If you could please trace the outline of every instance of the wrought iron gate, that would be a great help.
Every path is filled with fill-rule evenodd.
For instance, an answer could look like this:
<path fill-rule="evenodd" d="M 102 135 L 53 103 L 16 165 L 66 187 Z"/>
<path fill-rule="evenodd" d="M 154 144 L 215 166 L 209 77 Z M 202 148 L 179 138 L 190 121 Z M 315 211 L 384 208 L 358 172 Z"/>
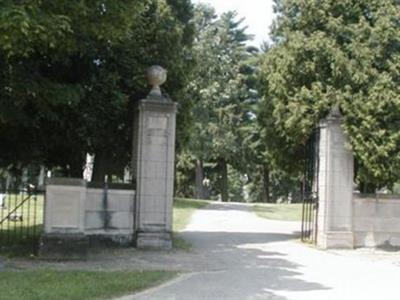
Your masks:
<path fill-rule="evenodd" d="M 16 255 L 22 252 L 26 254 L 36 254 L 40 235 L 42 231 L 43 223 L 43 218 L 44 198 L 43 193 L 36 190 L 34 186 L 27 184 L 12 188 L 9 187 L 5 190 L 0 190 L 0 250 L 11 255 Z"/>
<path fill-rule="evenodd" d="M 305 242 L 317 243 L 318 219 L 318 181 L 319 159 L 319 149 L 320 129 L 316 128 L 313 132 L 305 148 L 305 155 L 304 172 L 302 188 L 302 202 L 303 200 L 302 211 L 301 240 Z"/>

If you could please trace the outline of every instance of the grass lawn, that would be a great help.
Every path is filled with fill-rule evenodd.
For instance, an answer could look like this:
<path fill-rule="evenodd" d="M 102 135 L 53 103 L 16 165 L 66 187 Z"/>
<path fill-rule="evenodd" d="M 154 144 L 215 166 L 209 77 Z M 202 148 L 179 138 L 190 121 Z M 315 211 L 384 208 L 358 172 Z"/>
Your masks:
<path fill-rule="evenodd" d="M 179 236 L 178 232 L 183 230 L 189 223 L 191 219 L 193 213 L 198 209 L 205 207 L 209 202 L 204 200 L 182 199 L 174 199 L 173 222 L 173 232 L 174 230 L 173 242 L 174 248 L 185 250 L 190 250 L 191 245 Z"/>
<path fill-rule="evenodd" d="M 27 256 L 35 254 L 37 246 L 38 239 L 42 232 L 43 226 L 43 210 L 44 202 L 43 195 L 33 196 L 29 198 L 26 194 L 8 194 L 4 199 L 4 206 L 0 208 L 0 254 L 11 256 Z M 7 216 L 21 216 L 22 220 L 18 219 L 14 220 L 10 220 Z"/>
<path fill-rule="evenodd" d="M 261 217 L 273 220 L 290 221 L 301 221 L 302 211 L 302 204 L 296 204 L 257 204 L 253 206 L 253 211 L 260 217 Z"/>
<path fill-rule="evenodd" d="M 177 198 L 174 200 L 173 223 L 173 231 L 182 231 L 189 223 L 191 219 L 193 213 L 198 209 L 203 208 L 210 203 L 204 200 L 184 199 Z"/>
<path fill-rule="evenodd" d="M 11 272 L 0 272 L 0 300 L 41 300 L 45 299 L 58 300 L 69 300 L 106 299 L 136 292 L 159 284 L 174 277 L 177 274 L 173 272 L 155 271 L 134 272 L 130 271 L 96 272 L 82 271 L 64 271 L 38 270 L 37 271 Z"/>

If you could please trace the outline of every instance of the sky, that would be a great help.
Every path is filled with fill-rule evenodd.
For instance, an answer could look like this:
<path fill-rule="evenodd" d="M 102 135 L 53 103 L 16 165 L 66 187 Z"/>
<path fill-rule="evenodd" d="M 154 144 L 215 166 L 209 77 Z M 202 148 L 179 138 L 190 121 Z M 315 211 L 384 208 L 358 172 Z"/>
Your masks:
<path fill-rule="evenodd" d="M 269 28 L 272 23 L 274 17 L 273 10 L 273 0 L 192 0 L 193 3 L 197 3 L 202 2 L 211 4 L 216 10 L 218 14 L 231 10 L 237 10 L 239 17 L 244 17 L 246 20 L 242 23 L 248 27 L 247 33 L 255 35 L 255 39 L 251 44 L 258 46 L 265 40 L 269 40 Z"/>

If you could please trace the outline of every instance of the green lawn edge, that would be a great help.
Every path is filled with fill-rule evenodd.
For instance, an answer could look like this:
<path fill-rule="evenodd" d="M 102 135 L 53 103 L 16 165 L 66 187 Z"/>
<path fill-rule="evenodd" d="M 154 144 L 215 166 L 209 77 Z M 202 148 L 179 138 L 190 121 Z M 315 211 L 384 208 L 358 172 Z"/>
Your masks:
<path fill-rule="evenodd" d="M 191 199 L 175 198 L 174 200 L 173 223 L 173 248 L 188 251 L 191 249 L 191 244 L 184 240 L 178 233 L 184 230 L 191 221 L 192 216 L 196 210 L 201 209 L 207 206 L 211 201 Z"/>
<path fill-rule="evenodd" d="M 301 221 L 302 208 L 302 204 L 297 203 L 295 204 L 288 204 L 255 204 L 252 206 L 252 210 L 257 216 L 271 220 L 288 221 L 296 222 Z"/>
<path fill-rule="evenodd" d="M 179 273 L 166 271 L 67 271 L 45 270 L 34 270 L 30 271 L 6 271 L 0 272 L 0 300 L 40 300 L 44 299 L 61 300 L 77 300 L 108 299 L 135 293 L 161 284 L 176 277 Z"/>

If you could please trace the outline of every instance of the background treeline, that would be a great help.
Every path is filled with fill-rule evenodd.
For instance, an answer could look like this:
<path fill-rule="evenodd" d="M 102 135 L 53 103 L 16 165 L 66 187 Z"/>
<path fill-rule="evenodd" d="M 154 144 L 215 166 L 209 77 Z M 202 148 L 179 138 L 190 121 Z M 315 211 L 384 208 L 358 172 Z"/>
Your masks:
<path fill-rule="evenodd" d="M 141 1 L 95 0 L 44 0 L 6 1 L 0 3 L 0 169 L 17 175 L 27 166 L 33 169 L 43 166 L 61 176 L 81 177 L 87 153 L 95 155 L 93 181 L 103 181 L 105 174 L 116 180 L 123 178 L 123 172 L 130 160 L 133 107 L 149 90 L 143 74 L 146 68 L 154 63 L 168 68 L 168 82 L 163 88 L 173 100 L 179 103 L 176 176 L 176 194 L 181 197 L 212 198 L 227 201 L 253 201 L 274 202 L 280 199 L 298 200 L 302 182 L 304 161 L 307 157 L 306 144 L 312 131 L 334 106 L 339 106 L 344 117 L 344 128 L 350 137 L 350 145 L 356 156 L 357 188 L 364 192 L 374 192 L 382 187 L 394 192 L 400 176 L 400 3 L 395 0 L 328 1 L 275 0 L 276 19 L 272 31 L 272 43 L 259 48 L 248 46 L 250 40 L 242 21 L 233 11 L 217 17 L 212 7 L 201 5 L 193 6 L 189 0 L 145 0 Z"/>

